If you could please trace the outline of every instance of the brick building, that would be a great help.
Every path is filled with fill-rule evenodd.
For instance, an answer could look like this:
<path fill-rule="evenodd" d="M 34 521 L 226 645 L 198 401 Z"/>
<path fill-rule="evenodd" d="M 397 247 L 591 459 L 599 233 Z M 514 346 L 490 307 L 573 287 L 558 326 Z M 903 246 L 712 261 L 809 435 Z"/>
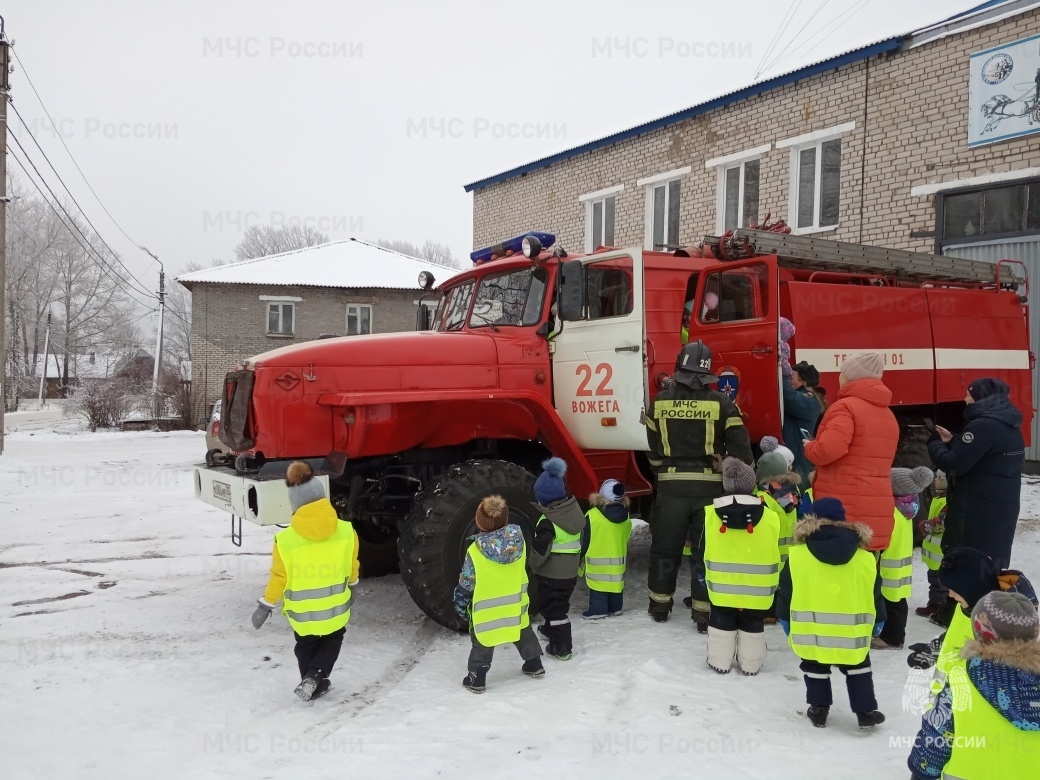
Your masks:
<path fill-rule="evenodd" d="M 192 292 L 191 344 L 194 417 L 204 421 L 208 404 L 220 397 L 223 379 L 228 370 L 246 358 L 292 343 L 298 343 L 332 335 L 344 336 L 414 330 L 420 293 L 418 277 L 423 270 L 432 273 L 439 284 L 455 271 L 352 238 L 228 265 L 217 266 L 181 275 L 176 280 Z"/>
<path fill-rule="evenodd" d="M 657 248 L 696 244 L 704 237 L 766 217 L 782 218 L 800 234 L 993 261 L 1010 257 L 1024 261 L 1034 282 L 1030 301 L 1035 312 L 1040 270 L 1040 3 L 1021 0 L 991 1 L 950 19 L 816 63 L 644 124 L 466 185 L 473 194 L 473 242 L 478 248 L 531 229 L 550 230 L 569 251 L 590 251 L 599 245 Z M 1040 316 L 1032 317 L 1032 351 L 1040 351 Z M 1040 459 L 1035 417 L 1031 459 Z"/>

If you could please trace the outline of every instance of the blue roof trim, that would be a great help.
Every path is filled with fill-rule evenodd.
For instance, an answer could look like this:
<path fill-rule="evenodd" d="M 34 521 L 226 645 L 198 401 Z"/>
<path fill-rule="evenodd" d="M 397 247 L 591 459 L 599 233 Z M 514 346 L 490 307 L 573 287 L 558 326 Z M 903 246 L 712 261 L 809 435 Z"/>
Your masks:
<path fill-rule="evenodd" d="M 909 36 L 895 37 L 828 59 L 696 105 L 692 107 L 535 161 L 464 186 L 466 193 L 496 184 L 554 164 L 685 120 L 827 71 L 869 58 L 875 55 L 897 51 Z"/>

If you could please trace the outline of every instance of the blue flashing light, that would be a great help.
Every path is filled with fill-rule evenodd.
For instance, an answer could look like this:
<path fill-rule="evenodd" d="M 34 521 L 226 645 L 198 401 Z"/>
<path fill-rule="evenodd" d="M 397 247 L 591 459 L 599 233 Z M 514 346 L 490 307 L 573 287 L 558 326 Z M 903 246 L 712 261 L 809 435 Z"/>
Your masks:
<path fill-rule="evenodd" d="M 525 237 L 530 236 L 536 237 L 544 249 L 548 249 L 555 243 L 556 237 L 551 233 L 535 231 L 529 231 L 497 244 L 472 252 L 470 257 L 474 264 L 481 264 L 505 256 L 508 251 L 515 255 L 523 256 L 522 249 L 522 242 Z"/>

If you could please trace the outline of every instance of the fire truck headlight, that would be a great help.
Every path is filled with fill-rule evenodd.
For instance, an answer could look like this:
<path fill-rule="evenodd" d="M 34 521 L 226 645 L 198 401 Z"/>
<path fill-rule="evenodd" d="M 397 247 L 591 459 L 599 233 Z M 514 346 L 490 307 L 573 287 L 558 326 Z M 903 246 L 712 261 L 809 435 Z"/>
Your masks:
<path fill-rule="evenodd" d="M 523 255 L 529 259 L 536 259 L 540 254 L 542 250 L 542 246 L 537 237 L 529 235 L 524 237 L 521 245 Z"/>
<path fill-rule="evenodd" d="M 434 276 L 425 270 L 418 275 L 418 282 L 421 289 L 428 290 L 432 288 L 435 282 Z"/>

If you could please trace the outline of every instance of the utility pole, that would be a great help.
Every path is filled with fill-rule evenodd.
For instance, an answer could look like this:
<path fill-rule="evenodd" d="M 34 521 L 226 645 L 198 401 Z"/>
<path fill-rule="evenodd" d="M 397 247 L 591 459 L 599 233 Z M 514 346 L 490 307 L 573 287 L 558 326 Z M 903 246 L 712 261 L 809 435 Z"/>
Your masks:
<path fill-rule="evenodd" d="M 47 370 L 49 359 L 49 338 L 51 323 L 51 313 L 48 309 L 45 336 L 45 343 L 43 357 L 43 367 L 39 390 L 39 401 L 42 407 Z"/>
<path fill-rule="evenodd" d="M 159 258 L 144 246 L 139 246 L 142 250 L 149 254 L 160 266 L 158 295 L 159 303 L 159 319 L 156 338 L 156 346 L 154 359 L 152 391 L 153 399 L 153 421 L 157 423 L 161 411 L 159 399 L 159 384 L 160 368 L 162 361 L 163 331 L 164 321 L 165 297 L 164 278 L 165 280 L 164 268 Z"/>
<path fill-rule="evenodd" d="M 4 193 L 0 198 L 0 455 L 4 449 L 4 417 L 7 395 L 6 379 L 7 365 L 6 336 L 6 313 L 7 309 L 5 293 L 6 279 L 6 206 L 9 199 L 6 187 L 7 117 L 7 107 L 9 88 L 9 48 L 4 29 L 4 20 L 0 16 L 0 184 Z"/>

